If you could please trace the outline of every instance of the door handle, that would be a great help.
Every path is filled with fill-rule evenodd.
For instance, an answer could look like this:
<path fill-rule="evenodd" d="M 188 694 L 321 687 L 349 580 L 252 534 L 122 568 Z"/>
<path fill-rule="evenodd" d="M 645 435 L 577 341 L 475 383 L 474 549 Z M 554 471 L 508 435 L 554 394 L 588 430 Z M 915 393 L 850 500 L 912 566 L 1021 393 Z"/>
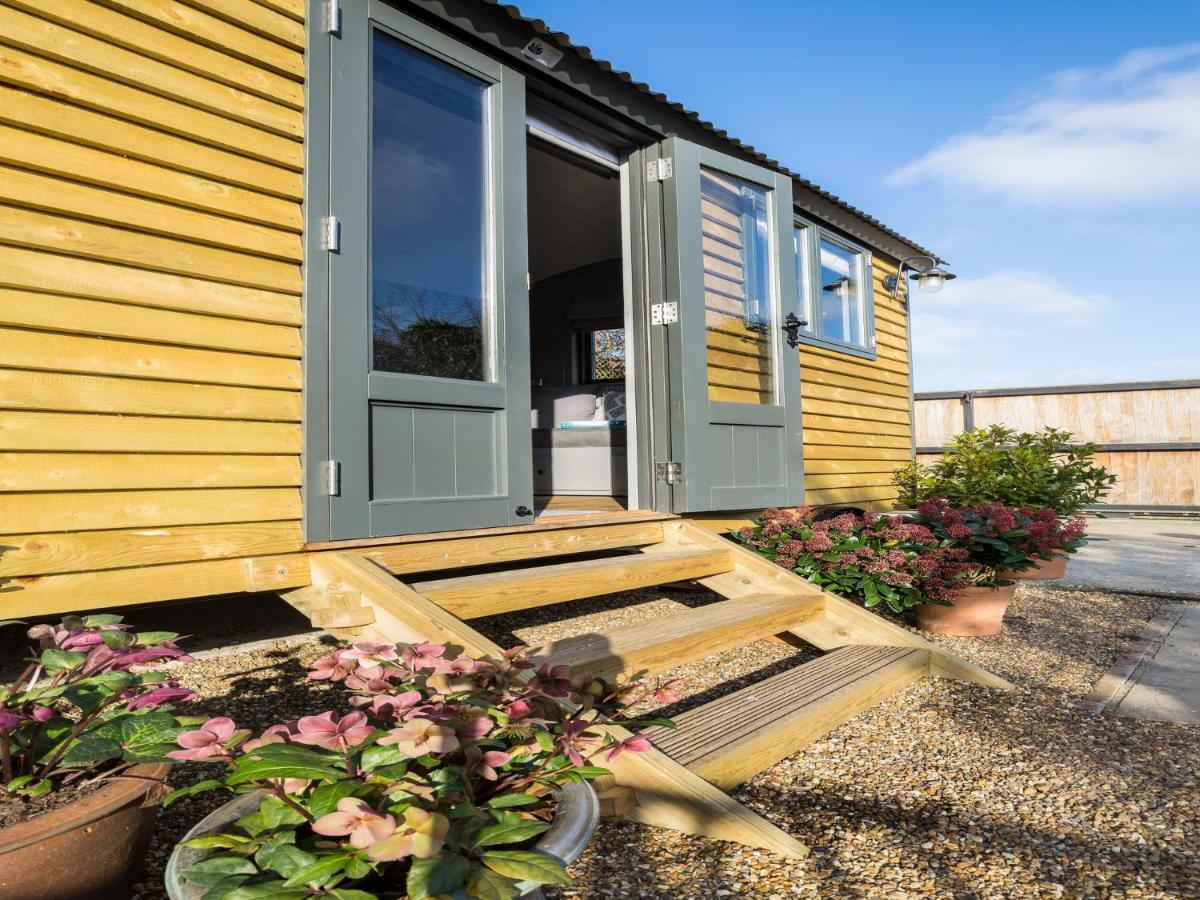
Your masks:
<path fill-rule="evenodd" d="M 781 328 L 786 332 L 788 346 L 796 348 L 800 345 L 799 336 L 799 329 L 808 325 L 807 321 L 800 320 L 794 313 L 788 313 Z"/>

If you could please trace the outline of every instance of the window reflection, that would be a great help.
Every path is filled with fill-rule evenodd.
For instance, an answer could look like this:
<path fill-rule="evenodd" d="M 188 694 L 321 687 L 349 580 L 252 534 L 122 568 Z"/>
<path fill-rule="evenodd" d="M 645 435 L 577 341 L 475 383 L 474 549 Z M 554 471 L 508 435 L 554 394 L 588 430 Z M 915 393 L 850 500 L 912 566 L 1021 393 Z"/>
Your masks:
<path fill-rule="evenodd" d="M 474 380 L 487 378 L 486 265 L 487 156 L 485 110 L 487 84 L 378 31 L 373 38 L 371 177 L 371 258 L 373 322 L 373 367 L 382 371 Z"/>
<path fill-rule="evenodd" d="M 859 274 L 860 266 L 859 253 L 822 239 L 820 243 L 820 308 L 822 337 L 853 344 L 863 344 L 863 300 Z"/>

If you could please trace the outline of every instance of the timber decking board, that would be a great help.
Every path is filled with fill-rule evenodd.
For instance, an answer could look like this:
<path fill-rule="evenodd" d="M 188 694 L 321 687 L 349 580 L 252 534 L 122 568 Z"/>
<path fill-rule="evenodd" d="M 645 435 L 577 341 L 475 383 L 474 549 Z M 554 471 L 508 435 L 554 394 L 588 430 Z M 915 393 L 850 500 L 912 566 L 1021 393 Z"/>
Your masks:
<path fill-rule="evenodd" d="M 846 647 L 674 717 L 677 729 L 655 729 L 648 734 L 658 748 L 719 787 L 732 787 L 782 759 L 887 696 L 929 673 L 929 651 L 913 648 L 877 647 Z"/>
<path fill-rule="evenodd" d="M 723 550 L 682 550 L 649 553 L 437 580 L 412 584 L 413 588 L 427 599 L 464 618 L 475 618 L 571 600 L 614 593 L 676 581 L 703 577 L 728 571 L 732 564 L 730 551 Z"/>
<path fill-rule="evenodd" d="M 766 594 L 721 601 L 608 631 L 565 638 L 533 650 L 529 656 L 539 662 L 554 665 L 569 664 L 577 684 L 596 676 L 611 679 L 618 676 L 645 677 L 728 648 L 785 631 L 823 612 L 824 602 L 821 596 L 792 596 L 780 594 Z"/>

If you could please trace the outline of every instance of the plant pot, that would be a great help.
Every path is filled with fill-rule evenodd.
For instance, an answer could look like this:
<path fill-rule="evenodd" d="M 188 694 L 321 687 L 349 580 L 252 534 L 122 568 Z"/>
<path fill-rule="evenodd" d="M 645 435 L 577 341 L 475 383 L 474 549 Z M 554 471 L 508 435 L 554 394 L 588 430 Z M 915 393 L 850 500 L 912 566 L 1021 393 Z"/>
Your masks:
<path fill-rule="evenodd" d="M 1015 582 L 1005 581 L 995 587 L 979 586 L 969 588 L 961 592 L 955 599 L 952 606 L 921 604 L 915 607 L 917 624 L 920 629 L 937 634 L 956 636 L 979 636 L 999 634 L 1002 630 L 1003 617 L 1017 586 Z"/>
<path fill-rule="evenodd" d="M 536 844 L 535 849 L 567 865 L 577 860 L 591 839 L 599 822 L 599 802 L 591 785 L 585 782 L 571 782 L 560 789 L 560 800 L 551 826 Z M 205 888 L 184 881 L 183 874 L 186 870 L 208 855 L 210 851 L 184 847 L 183 843 L 193 838 L 220 831 L 231 822 L 256 810 L 262 796 L 258 791 L 239 796 L 223 805 L 196 824 L 173 850 L 165 871 L 165 886 L 171 900 L 202 900 Z M 535 882 L 523 882 L 518 885 L 523 891 L 521 896 L 530 900 L 541 900 L 543 893 Z M 455 897 L 466 897 L 460 893 Z"/>
<path fill-rule="evenodd" d="M 161 802 L 167 791 L 164 780 L 170 768 L 168 764 L 136 765 L 121 775 L 111 779 L 83 799 L 0 830 L 0 900 L 125 900 L 142 868 Z"/>
<path fill-rule="evenodd" d="M 1038 560 L 1035 566 L 1020 572 L 1012 571 L 1006 571 L 1002 573 L 1002 578 L 1014 580 L 1029 580 L 1034 581 L 1055 580 L 1064 577 L 1068 558 L 1064 555 L 1058 554 L 1050 561 Z"/>

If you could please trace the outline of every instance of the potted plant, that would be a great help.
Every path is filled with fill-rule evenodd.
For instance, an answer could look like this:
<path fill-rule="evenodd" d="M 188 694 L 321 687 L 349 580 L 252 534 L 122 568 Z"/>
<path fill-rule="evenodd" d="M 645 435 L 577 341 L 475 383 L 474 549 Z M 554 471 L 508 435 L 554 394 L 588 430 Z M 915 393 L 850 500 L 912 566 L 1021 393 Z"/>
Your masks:
<path fill-rule="evenodd" d="M 177 635 L 168 632 L 136 633 L 116 615 L 83 616 L 68 616 L 56 625 L 40 624 L 28 629 L 34 652 L 15 679 L 0 689 L 0 898 L 68 897 L 125 898 L 141 867 L 163 793 L 168 754 L 188 721 L 175 716 L 171 704 L 193 696 L 162 672 L 134 670 L 164 659 L 189 660 L 176 644 Z"/>
<path fill-rule="evenodd" d="M 976 506 L 983 503 L 999 503 L 1011 507 L 1054 510 L 1059 517 L 1076 517 L 1085 506 L 1098 502 L 1114 485 L 1117 477 L 1093 461 L 1099 445 L 1071 443 L 1072 433 L 1051 427 L 1034 432 L 1020 432 L 997 425 L 964 432 L 956 437 L 941 459 L 931 464 L 911 463 L 896 470 L 893 476 L 902 504 L 914 506 L 927 500 L 942 499 L 957 507 Z"/>
<path fill-rule="evenodd" d="M 317 660 L 309 678 L 340 682 L 350 691 L 351 712 L 332 711 L 273 726 L 254 738 L 226 718 L 213 719 L 196 731 L 179 734 L 176 758 L 225 764 L 225 775 L 176 791 L 167 800 L 211 789 L 231 791 L 236 797 L 195 828 L 173 852 L 166 875 L 171 898 L 325 897 L 355 900 L 397 896 L 506 898 L 535 895 L 539 884 L 568 882 L 565 866 L 583 850 L 599 813 L 588 781 L 608 772 L 595 764 L 650 747 L 644 736 L 616 740 L 602 728 L 621 709 L 648 693 L 639 683 L 613 688 L 597 678 L 575 690 L 566 666 L 533 668 L 520 647 L 506 652 L 502 659 L 447 658 L 445 645 L 359 643 Z M 635 726 L 671 724 L 665 719 L 627 723 Z"/>
<path fill-rule="evenodd" d="M 786 569 L 796 572 L 831 593 L 860 598 L 867 608 L 883 603 L 896 613 L 927 604 L 947 604 L 977 571 L 964 549 L 946 546 L 925 526 L 904 521 L 903 517 L 845 510 L 829 517 L 811 508 L 767 509 L 755 523 L 732 533 L 733 539 Z"/>
<path fill-rule="evenodd" d="M 1021 511 L 998 503 L 982 503 L 975 506 L 955 507 L 942 498 L 919 503 L 913 522 L 929 529 L 945 547 L 963 551 L 976 568 L 968 577 L 973 586 L 958 593 L 950 606 L 923 606 L 917 610 L 917 627 L 936 633 L 963 636 L 993 635 L 1002 631 L 1003 617 L 1015 591 L 1016 582 L 1005 575 L 1008 571 L 1028 568 L 1031 563 L 1032 546 L 1028 529 L 1033 521 Z"/>

